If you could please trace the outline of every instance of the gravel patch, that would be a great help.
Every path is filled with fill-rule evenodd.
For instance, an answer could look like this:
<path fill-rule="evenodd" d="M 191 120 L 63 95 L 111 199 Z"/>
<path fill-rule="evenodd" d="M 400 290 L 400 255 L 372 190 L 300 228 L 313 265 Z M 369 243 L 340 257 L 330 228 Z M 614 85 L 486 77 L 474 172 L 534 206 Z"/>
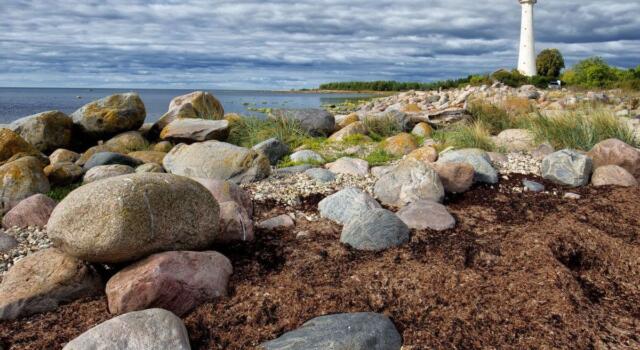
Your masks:
<path fill-rule="evenodd" d="M 507 161 L 505 162 L 493 162 L 492 164 L 499 174 L 505 175 L 512 174 L 525 174 L 523 175 L 531 174 L 540 176 L 541 172 L 541 159 L 536 158 L 529 154 L 523 153 L 506 153 Z"/>
<path fill-rule="evenodd" d="M 14 265 L 17 261 L 34 252 L 51 247 L 52 244 L 48 237 L 46 231 L 39 228 L 32 227 L 26 228 L 19 228 L 15 227 L 7 230 L 0 230 L 2 232 L 15 238 L 18 242 L 18 246 L 6 252 L 0 253 L 0 276 L 4 275 L 9 268 Z"/>

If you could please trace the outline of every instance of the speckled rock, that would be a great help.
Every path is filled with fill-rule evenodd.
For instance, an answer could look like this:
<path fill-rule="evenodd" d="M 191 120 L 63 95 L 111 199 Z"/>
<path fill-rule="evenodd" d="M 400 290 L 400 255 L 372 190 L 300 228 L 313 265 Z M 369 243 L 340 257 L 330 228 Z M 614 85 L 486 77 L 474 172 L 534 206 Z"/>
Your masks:
<path fill-rule="evenodd" d="M 41 152 L 50 152 L 62 147 L 67 147 L 70 145 L 72 136 L 73 122 L 71 118 L 65 114 L 59 111 L 48 111 L 18 119 L 10 124 L 10 128 Z"/>
<path fill-rule="evenodd" d="M 227 286 L 229 278 L 233 271 L 231 263 L 226 257 L 219 253 L 211 251 L 205 252 L 179 251 L 154 254 L 123 269 L 110 278 L 106 285 L 106 292 L 109 310 L 112 314 L 119 314 L 152 308 L 161 308 L 170 311 L 179 316 L 183 315 L 199 305 L 227 295 Z"/>
<path fill-rule="evenodd" d="M 156 349 L 191 350 L 188 334 L 182 320 L 169 311 L 162 309 L 150 309 L 142 311 L 131 312 L 106 321 L 90 329 L 68 343 L 62 350 L 111 350 L 115 349 L 122 350 L 145 350 Z"/>
<path fill-rule="evenodd" d="M 57 204 L 56 201 L 43 194 L 36 194 L 21 201 L 14 207 L 10 211 L 6 213 L 2 219 L 2 225 L 4 228 L 19 227 L 23 228 L 28 226 L 44 228 L 45 227 L 53 210 Z"/>
<path fill-rule="evenodd" d="M 430 166 L 422 162 L 411 159 L 407 159 L 402 161 L 392 170 L 377 181 L 374 188 L 374 195 L 380 200 L 382 204 L 389 206 L 402 207 L 412 202 L 420 200 L 433 200 L 439 202 L 443 200 L 444 196 L 444 188 L 435 170 Z"/>
<path fill-rule="evenodd" d="M 208 141 L 189 145 L 182 144 L 177 146 L 164 158 L 163 165 L 166 170 L 173 174 L 185 176 L 223 180 L 227 180 L 237 183 L 244 183 L 256 181 L 267 177 L 271 170 L 268 158 L 261 152 L 217 141 Z"/>
<path fill-rule="evenodd" d="M 66 149 L 61 148 L 54 151 L 49 157 L 50 164 L 53 164 L 69 162 L 74 163 L 80 158 L 80 154 Z"/>
<path fill-rule="evenodd" d="M 611 185 L 615 186 L 628 187 L 638 186 L 638 182 L 636 178 L 625 169 L 619 166 L 615 165 L 607 165 L 596 168 L 593 174 L 591 181 L 592 185 L 597 186 L 606 186 Z"/>
<path fill-rule="evenodd" d="M 589 181 L 593 166 L 591 158 L 572 150 L 562 150 L 545 157 L 542 163 L 542 174 L 543 178 L 558 184 L 571 187 L 585 186 Z"/>
<path fill-rule="evenodd" d="M 41 153 L 37 149 L 16 133 L 10 129 L 2 128 L 0 131 L 0 164 L 5 164 L 23 157 L 28 156 L 41 157 Z"/>
<path fill-rule="evenodd" d="M 449 163 L 453 162 L 458 163 L 468 163 L 473 166 L 475 172 L 474 179 L 475 182 L 494 184 L 498 182 L 498 176 L 496 171 L 491 164 L 489 156 L 485 151 L 478 149 L 460 149 L 462 150 L 457 150 L 441 153 L 438 163 Z"/>
<path fill-rule="evenodd" d="M 107 165 L 97 166 L 92 168 L 85 173 L 83 177 L 83 183 L 84 185 L 109 178 L 134 173 L 135 169 L 127 165 L 117 164 L 113 164 L 111 165 Z"/>
<path fill-rule="evenodd" d="M 48 223 L 48 232 L 52 241 L 68 254 L 90 262 L 113 263 L 132 261 L 157 252 L 172 250 L 204 249 L 214 242 L 219 232 L 219 205 L 210 192 L 196 181 L 184 177 L 167 174 L 141 173 L 120 176 L 94 182 L 79 188 L 70 193 L 54 210 Z"/>
<path fill-rule="evenodd" d="M 125 154 L 133 152 L 140 151 L 147 149 L 148 145 L 147 140 L 143 137 L 141 133 L 137 131 L 130 131 L 128 132 L 122 133 L 112 138 L 105 143 L 112 150 L 118 153 Z"/>
<path fill-rule="evenodd" d="M 629 145 L 617 139 L 610 139 L 599 142 L 587 154 L 593 161 L 594 168 L 598 168 L 607 165 L 617 165 L 625 169 L 635 177 L 640 179 L 640 151 Z"/>
<path fill-rule="evenodd" d="M 222 105 L 213 95 L 208 92 L 202 91 L 196 91 L 191 93 L 173 98 L 168 109 L 172 110 L 183 105 L 190 104 L 193 108 L 195 112 L 195 117 L 200 119 L 217 120 L 224 118 L 224 110 Z"/>
<path fill-rule="evenodd" d="M 385 209 L 377 208 L 357 213 L 351 217 L 344 227 L 340 239 L 342 243 L 350 246 L 358 250 L 375 251 L 385 250 L 405 243 L 409 241 L 409 235 L 410 231 L 406 224 L 399 219 L 394 213 Z"/>
<path fill-rule="evenodd" d="M 151 163 L 162 164 L 165 157 L 167 153 L 156 151 L 135 151 L 137 152 L 132 152 L 128 154 L 128 156 L 138 160 L 143 163 Z"/>
<path fill-rule="evenodd" d="M 324 161 L 323 157 L 317 153 L 313 151 L 309 150 L 302 150 L 294 153 L 290 155 L 290 159 L 294 162 L 298 162 L 303 163 L 305 162 L 310 163 L 323 163 Z"/>
<path fill-rule="evenodd" d="M 358 188 L 346 188 L 325 198 L 319 202 L 318 207 L 321 217 L 334 221 L 340 224 L 345 224 L 349 222 L 353 216 L 372 209 L 381 208 L 380 204 L 372 197 L 369 194 Z"/>
<path fill-rule="evenodd" d="M 104 139 L 118 134 L 122 132 L 137 130 L 143 125 L 146 115 L 145 105 L 137 93 L 125 93 L 112 95 L 99 100 L 88 103 L 70 115 L 74 123 L 82 133 L 95 139 Z"/>
<path fill-rule="evenodd" d="M 369 165 L 367 161 L 360 159 L 354 158 L 344 157 L 339 159 L 334 162 L 326 164 L 326 168 L 332 172 L 336 174 L 348 174 L 356 176 L 365 176 L 369 174 Z"/>
<path fill-rule="evenodd" d="M 416 124 L 412 130 L 411 134 L 421 137 L 431 137 L 432 133 L 433 133 L 433 129 L 428 123 L 424 122 L 419 122 L 421 123 Z"/>
<path fill-rule="evenodd" d="M 83 168 L 73 163 L 65 162 L 67 163 L 61 163 L 51 164 L 45 167 L 43 171 L 52 186 L 64 186 L 69 185 L 78 181 L 82 178 L 85 172 Z"/>
<path fill-rule="evenodd" d="M 329 141 L 340 142 L 344 141 L 347 137 L 355 135 L 367 135 L 367 128 L 363 122 L 355 121 L 357 122 L 352 123 L 348 125 L 333 134 L 329 137 Z"/>
<path fill-rule="evenodd" d="M 399 210 L 397 214 L 400 219 L 410 228 L 413 229 L 422 230 L 429 229 L 437 231 L 442 231 L 454 228 L 456 223 L 454 217 L 450 214 L 445 206 L 437 202 L 421 200 L 421 201 L 414 202 Z"/>
<path fill-rule="evenodd" d="M 351 114 L 340 116 L 335 116 L 336 129 L 341 129 L 353 123 L 355 123 L 359 121 L 359 116 L 355 113 L 351 113 Z"/>
<path fill-rule="evenodd" d="M 89 170 L 94 167 L 99 166 L 119 164 L 122 165 L 126 165 L 134 168 L 144 163 L 139 160 L 129 156 L 113 152 L 100 152 L 95 154 L 85 163 L 83 167 L 85 170 Z"/>
<path fill-rule="evenodd" d="M 28 156 L 16 160 L 0 166 L 0 192 L 3 195 L 0 197 L 2 210 L 5 212 L 22 200 L 32 195 L 39 193 L 47 193 L 50 189 L 50 184 L 42 169 L 42 165 L 39 159 L 34 157 Z"/>
<path fill-rule="evenodd" d="M 402 338 L 389 318 L 385 315 L 372 313 L 352 313 L 350 314 L 339 314 L 317 317 L 303 324 L 300 328 L 284 334 L 277 339 L 265 343 L 261 345 L 265 350 L 309 350 L 313 349 L 350 350 L 400 350 L 402 345 Z"/>
<path fill-rule="evenodd" d="M 388 138 L 382 142 L 382 146 L 385 151 L 390 154 L 397 156 L 401 156 L 406 155 L 414 150 L 419 147 L 413 136 L 407 133 L 402 133 Z"/>
<path fill-rule="evenodd" d="M 8 271 L 0 285 L 0 320 L 6 320 L 37 313 L 55 310 L 60 304 L 72 301 L 79 298 L 97 295 L 102 292 L 102 284 L 100 278 L 92 268 L 83 262 L 56 249 L 50 248 L 30 255 L 19 261 Z"/>
<path fill-rule="evenodd" d="M 406 157 L 427 163 L 432 163 L 436 161 L 438 157 L 438 152 L 434 147 L 428 146 L 424 146 L 426 147 L 421 147 L 416 149 L 409 153 Z"/>
<path fill-rule="evenodd" d="M 336 177 L 336 175 L 332 172 L 328 170 L 320 168 L 313 168 L 305 171 L 304 173 L 311 178 L 319 182 L 325 183 L 335 181 Z"/>
<path fill-rule="evenodd" d="M 438 175 L 443 185 L 446 192 L 451 193 L 463 193 L 470 189 L 474 181 L 475 171 L 472 165 L 467 163 L 450 162 L 452 163 L 435 163 L 433 167 Z"/>
<path fill-rule="evenodd" d="M 217 140 L 222 141 L 226 140 L 229 134 L 229 122 L 225 120 L 185 119 L 177 119 L 169 123 L 161 132 L 159 137 L 163 140 L 170 141 L 174 143 L 187 143 L 200 142 L 212 140 Z"/>
<path fill-rule="evenodd" d="M 286 144 L 279 140 L 275 138 L 271 138 L 255 145 L 253 149 L 259 152 L 263 152 L 269 160 L 271 165 L 275 165 L 290 152 L 290 148 Z"/>

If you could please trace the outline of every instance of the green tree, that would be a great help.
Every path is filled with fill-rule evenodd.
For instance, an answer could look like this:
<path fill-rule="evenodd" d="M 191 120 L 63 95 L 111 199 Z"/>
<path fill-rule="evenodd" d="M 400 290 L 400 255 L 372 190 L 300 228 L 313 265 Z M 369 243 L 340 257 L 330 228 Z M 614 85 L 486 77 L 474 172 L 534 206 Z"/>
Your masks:
<path fill-rule="evenodd" d="M 552 78 L 556 78 L 559 76 L 562 69 L 565 68 L 565 64 L 563 56 L 558 49 L 544 49 L 537 57 L 536 63 L 538 75 L 547 77 Z"/>
<path fill-rule="evenodd" d="M 588 88 L 605 88 L 609 87 L 618 80 L 617 69 L 610 67 L 601 57 L 592 57 L 579 62 L 573 67 L 574 74 L 573 83 Z"/>

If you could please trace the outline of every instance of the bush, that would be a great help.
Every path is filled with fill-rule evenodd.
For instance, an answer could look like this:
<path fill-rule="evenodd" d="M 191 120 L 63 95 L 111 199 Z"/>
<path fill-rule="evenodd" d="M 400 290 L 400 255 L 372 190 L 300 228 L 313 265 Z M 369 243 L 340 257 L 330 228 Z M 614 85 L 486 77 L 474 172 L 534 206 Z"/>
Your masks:
<path fill-rule="evenodd" d="M 518 87 L 529 83 L 528 78 L 520 73 L 520 72 L 514 69 L 513 71 L 500 70 L 492 74 L 492 78 L 506 85 L 513 87 Z"/>
<path fill-rule="evenodd" d="M 592 57 L 579 62 L 571 69 L 571 73 L 563 75 L 563 79 L 570 85 L 576 85 L 587 88 L 607 88 L 612 86 L 619 78 L 615 70 L 611 67 L 601 58 L 597 57 Z"/>
<path fill-rule="evenodd" d="M 559 77 L 561 71 L 565 66 L 564 58 L 558 49 L 546 49 L 541 51 L 536 60 L 537 71 L 539 76 L 550 78 L 555 78 Z"/>

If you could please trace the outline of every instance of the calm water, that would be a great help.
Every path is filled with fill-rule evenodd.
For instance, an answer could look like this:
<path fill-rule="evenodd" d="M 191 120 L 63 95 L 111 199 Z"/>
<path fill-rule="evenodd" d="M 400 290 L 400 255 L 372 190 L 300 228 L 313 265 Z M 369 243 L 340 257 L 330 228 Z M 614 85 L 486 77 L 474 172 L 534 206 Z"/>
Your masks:
<path fill-rule="evenodd" d="M 133 91 L 139 93 L 145 104 L 147 112 L 147 121 L 154 121 L 167 111 L 170 100 L 174 97 L 188 93 L 194 90 L 164 90 L 142 89 L 135 90 L 119 89 L 68 89 L 46 88 L 0 88 L 0 123 L 7 123 L 22 117 L 49 110 L 58 110 L 70 114 L 80 107 L 89 102 L 112 94 Z M 360 94 L 336 94 L 296 93 L 269 91 L 230 90 L 211 90 L 210 92 L 220 100 L 227 113 L 233 112 L 245 115 L 253 115 L 260 116 L 259 112 L 249 110 L 249 108 L 308 108 L 319 107 L 323 105 L 340 103 L 346 100 L 358 100 L 368 96 Z"/>

